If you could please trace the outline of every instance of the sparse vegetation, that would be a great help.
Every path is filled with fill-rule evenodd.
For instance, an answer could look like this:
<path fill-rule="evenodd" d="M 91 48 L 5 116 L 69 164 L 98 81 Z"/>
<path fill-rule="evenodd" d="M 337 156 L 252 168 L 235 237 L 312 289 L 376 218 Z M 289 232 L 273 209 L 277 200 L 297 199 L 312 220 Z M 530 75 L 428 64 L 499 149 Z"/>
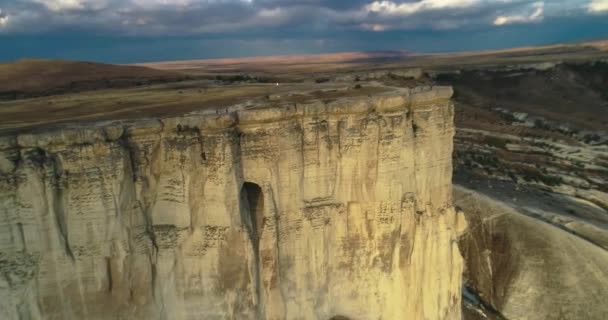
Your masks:
<path fill-rule="evenodd" d="M 562 184 L 562 178 L 558 177 L 551 176 L 541 171 L 534 169 L 523 167 L 519 169 L 519 173 L 525 181 L 530 182 L 541 182 L 549 186 L 554 186 Z"/>
<path fill-rule="evenodd" d="M 601 137 L 597 134 L 587 134 L 583 137 L 583 141 L 588 144 L 596 143 L 600 141 Z"/>
<path fill-rule="evenodd" d="M 497 137 L 489 136 L 485 136 L 483 142 L 484 140 L 484 143 L 492 147 L 500 149 L 504 149 L 506 150 L 507 141 L 503 139 Z"/>
<path fill-rule="evenodd" d="M 511 114 L 511 113 L 510 113 L 503 112 L 499 113 L 500 117 L 509 123 L 519 122 L 520 121 Z"/>
<path fill-rule="evenodd" d="M 534 122 L 534 127 L 538 129 L 544 130 L 548 130 L 547 131 L 551 130 L 551 126 L 544 121 L 540 119 L 536 119 Z"/>

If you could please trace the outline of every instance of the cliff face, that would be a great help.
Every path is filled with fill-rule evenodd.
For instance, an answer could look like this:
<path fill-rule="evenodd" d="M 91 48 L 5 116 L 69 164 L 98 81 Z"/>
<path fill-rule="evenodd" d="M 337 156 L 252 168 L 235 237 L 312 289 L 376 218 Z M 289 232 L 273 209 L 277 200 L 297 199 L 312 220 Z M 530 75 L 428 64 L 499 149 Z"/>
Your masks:
<path fill-rule="evenodd" d="M 364 319 L 459 319 L 462 261 L 455 239 L 464 227 L 464 218 L 452 208 L 451 190 L 453 119 L 450 88 L 438 87 L 398 91 L 374 97 L 284 105 L 210 115 L 199 114 L 154 120 L 98 124 L 86 127 L 0 137 L 0 319 L 329 319 L 335 316 Z"/>

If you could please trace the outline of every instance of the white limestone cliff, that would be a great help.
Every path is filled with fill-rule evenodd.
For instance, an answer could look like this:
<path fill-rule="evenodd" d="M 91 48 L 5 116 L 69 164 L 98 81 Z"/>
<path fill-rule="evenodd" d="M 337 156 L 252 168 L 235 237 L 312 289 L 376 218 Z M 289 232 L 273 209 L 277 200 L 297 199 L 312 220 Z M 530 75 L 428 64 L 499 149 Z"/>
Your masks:
<path fill-rule="evenodd" d="M 324 319 L 340 316 L 353 319 L 460 319 L 462 259 L 455 240 L 465 226 L 464 217 L 452 208 L 452 141 L 454 133 L 451 88 L 437 87 L 395 91 L 377 96 L 270 106 L 217 115 L 194 114 L 170 118 L 96 124 L 88 127 L 62 128 L 0 137 L 0 319 Z"/>

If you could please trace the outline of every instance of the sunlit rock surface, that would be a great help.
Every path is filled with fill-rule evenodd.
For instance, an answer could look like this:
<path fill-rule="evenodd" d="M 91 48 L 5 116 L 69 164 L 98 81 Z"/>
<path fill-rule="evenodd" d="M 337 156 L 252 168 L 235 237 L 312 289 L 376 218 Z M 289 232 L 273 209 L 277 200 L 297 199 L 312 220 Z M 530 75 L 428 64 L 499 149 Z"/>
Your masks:
<path fill-rule="evenodd" d="M 354 319 L 460 319 L 462 259 L 455 240 L 465 227 L 464 217 L 453 209 L 451 184 L 453 124 L 452 89 L 444 87 L 392 91 L 381 96 L 267 106 L 221 114 L 196 114 L 170 118 L 108 123 L 0 137 L 0 319 L 328 319 L 338 316 Z"/>

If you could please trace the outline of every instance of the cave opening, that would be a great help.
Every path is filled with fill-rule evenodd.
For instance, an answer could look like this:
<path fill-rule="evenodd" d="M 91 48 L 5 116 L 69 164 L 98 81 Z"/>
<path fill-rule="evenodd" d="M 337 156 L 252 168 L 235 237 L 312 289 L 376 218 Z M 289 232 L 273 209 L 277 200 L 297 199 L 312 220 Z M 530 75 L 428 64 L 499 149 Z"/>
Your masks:
<path fill-rule="evenodd" d="M 243 224 L 247 227 L 252 241 L 256 247 L 261 237 L 261 232 L 264 213 L 264 202 L 263 191 L 259 185 L 251 182 L 245 182 L 241 189 L 241 216 Z"/>

